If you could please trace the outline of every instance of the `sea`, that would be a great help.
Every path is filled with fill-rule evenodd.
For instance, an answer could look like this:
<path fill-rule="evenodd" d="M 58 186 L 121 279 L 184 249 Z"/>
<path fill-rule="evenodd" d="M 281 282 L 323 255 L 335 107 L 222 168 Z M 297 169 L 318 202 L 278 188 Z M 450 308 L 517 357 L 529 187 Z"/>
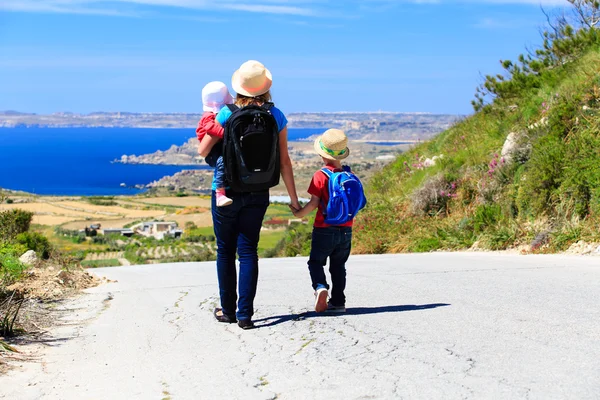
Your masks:
<path fill-rule="evenodd" d="M 139 155 L 167 149 L 174 145 L 180 145 L 195 136 L 195 129 L 98 128 L 0 128 L 0 188 L 23 191 L 43 195 L 130 195 L 140 193 L 144 189 L 136 189 L 135 185 L 145 185 L 166 176 L 172 175 L 184 169 L 206 169 L 211 167 L 202 165 L 194 166 L 136 165 L 112 163 L 123 155 Z M 287 134 L 290 141 L 302 140 L 323 131 L 316 129 L 290 129 Z"/>

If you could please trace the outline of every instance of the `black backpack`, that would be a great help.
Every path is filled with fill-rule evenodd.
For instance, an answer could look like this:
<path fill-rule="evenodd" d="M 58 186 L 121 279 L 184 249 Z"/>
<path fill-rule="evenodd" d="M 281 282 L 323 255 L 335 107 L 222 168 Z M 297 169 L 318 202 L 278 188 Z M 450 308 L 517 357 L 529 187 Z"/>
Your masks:
<path fill-rule="evenodd" d="M 267 190 L 279 183 L 280 169 L 279 132 L 276 120 L 271 113 L 272 103 L 266 103 L 261 106 L 251 105 L 240 108 L 235 105 L 227 105 L 232 114 L 227 121 L 224 128 L 223 149 L 223 157 L 227 182 L 231 189 L 238 192 L 255 192 Z"/>

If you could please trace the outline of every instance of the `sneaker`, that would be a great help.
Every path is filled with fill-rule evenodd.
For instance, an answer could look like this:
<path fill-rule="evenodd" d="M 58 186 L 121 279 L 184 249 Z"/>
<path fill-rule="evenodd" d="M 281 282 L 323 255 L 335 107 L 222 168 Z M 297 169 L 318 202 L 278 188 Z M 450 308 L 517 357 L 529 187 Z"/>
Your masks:
<path fill-rule="evenodd" d="M 327 312 L 336 313 L 345 313 L 346 311 L 346 310 L 345 306 L 336 306 L 328 302 L 327 305 Z"/>
<path fill-rule="evenodd" d="M 325 288 L 319 288 L 315 293 L 315 311 L 320 313 L 326 311 L 327 307 L 328 294 L 328 290 Z"/>
<path fill-rule="evenodd" d="M 231 205 L 233 202 L 233 200 L 224 195 L 217 195 L 216 203 L 217 207 L 223 207 Z"/>

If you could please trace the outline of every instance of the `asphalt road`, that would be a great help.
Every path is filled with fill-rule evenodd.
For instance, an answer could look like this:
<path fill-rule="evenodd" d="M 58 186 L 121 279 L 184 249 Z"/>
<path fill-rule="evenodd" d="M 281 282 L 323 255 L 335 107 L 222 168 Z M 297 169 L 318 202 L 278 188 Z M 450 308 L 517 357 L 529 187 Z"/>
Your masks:
<path fill-rule="evenodd" d="M 72 309 L 67 324 L 54 332 L 54 340 L 48 341 L 36 362 L 26 363 L 0 378 L 0 399 L 451 399 L 600 399 L 600 257 L 526 256 L 473 253 L 437 253 L 416 255 L 355 256 L 348 263 L 347 314 L 336 316 L 318 315 L 312 312 L 313 294 L 304 258 L 262 260 L 255 319 L 259 329 L 248 331 L 216 322 L 211 314 L 217 302 L 215 263 L 164 264 L 93 270 L 95 274 L 117 281 L 87 291 L 86 295 L 64 306 Z"/>

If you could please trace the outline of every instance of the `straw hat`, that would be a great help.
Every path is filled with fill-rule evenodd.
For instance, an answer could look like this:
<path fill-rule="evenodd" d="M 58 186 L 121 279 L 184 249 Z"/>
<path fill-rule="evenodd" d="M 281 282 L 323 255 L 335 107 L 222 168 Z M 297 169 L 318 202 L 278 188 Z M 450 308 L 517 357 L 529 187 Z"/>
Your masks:
<path fill-rule="evenodd" d="M 350 151 L 347 146 L 348 142 L 348 138 L 342 130 L 336 129 L 329 129 L 320 137 L 315 140 L 314 147 L 316 152 L 323 157 L 330 160 L 341 160 L 346 158 L 350 155 Z"/>
<path fill-rule="evenodd" d="M 270 71 L 261 63 L 254 60 L 250 60 L 241 65 L 241 67 L 233 74 L 232 81 L 232 86 L 236 93 L 250 97 L 256 97 L 265 93 L 269 90 L 272 84 L 272 76 Z"/>

